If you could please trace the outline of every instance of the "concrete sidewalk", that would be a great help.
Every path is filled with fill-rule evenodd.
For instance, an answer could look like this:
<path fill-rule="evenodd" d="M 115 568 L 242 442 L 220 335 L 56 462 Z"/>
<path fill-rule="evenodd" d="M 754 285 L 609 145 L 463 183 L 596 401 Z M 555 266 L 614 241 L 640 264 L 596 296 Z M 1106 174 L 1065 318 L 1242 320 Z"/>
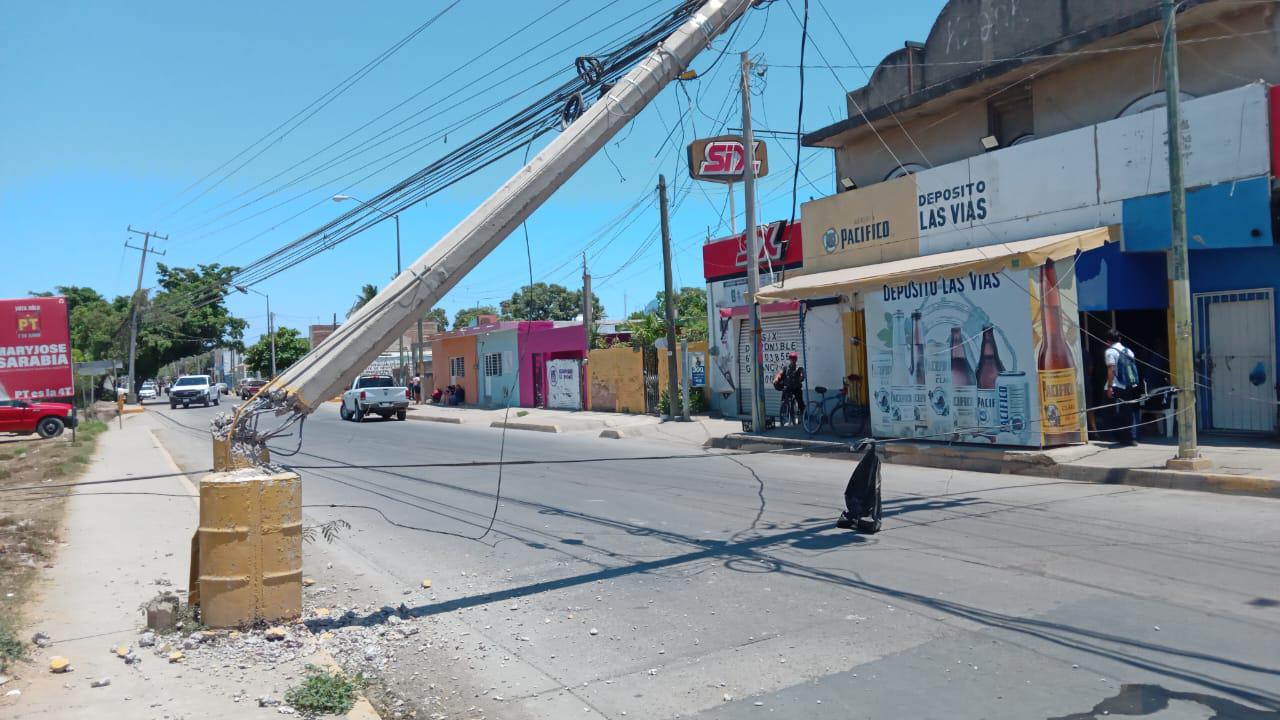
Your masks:
<path fill-rule="evenodd" d="M 1195 473 L 1165 470 L 1165 461 L 1176 454 L 1176 440 L 1154 439 L 1128 447 L 1116 447 L 1106 442 L 1041 450 L 991 447 L 923 442 L 895 442 L 882 445 L 887 463 L 1004 474 L 1015 474 L 1108 484 L 1121 484 L 1280 498 L 1280 444 L 1266 439 L 1250 440 L 1201 437 L 1201 452 L 1213 463 L 1209 469 Z M 690 422 L 664 421 L 657 416 L 531 408 L 491 409 L 426 405 L 411 405 L 409 419 L 556 433 L 588 433 L 614 439 L 651 438 L 685 445 L 732 449 L 794 448 L 813 452 L 852 454 L 850 440 L 821 435 L 809 436 L 800 427 L 774 428 L 763 434 L 741 432 L 740 420 L 694 416 Z"/>
<path fill-rule="evenodd" d="M 882 444 L 884 461 L 898 464 L 1004 474 L 1014 474 L 1107 484 L 1119 484 L 1280 498 L 1280 445 L 1271 440 L 1201 437 L 1200 449 L 1213 465 L 1200 473 L 1165 470 L 1165 461 L 1177 454 L 1176 440 L 1157 439 L 1125 447 L 1103 442 L 1048 449 L 1019 449 L 924 442 L 893 442 Z M 850 440 L 818 435 L 811 437 L 798 428 L 781 428 L 764 434 L 732 432 L 708 442 L 709 447 L 736 449 L 788 447 L 820 453 L 853 454 Z"/>
<path fill-rule="evenodd" d="M 413 420 L 492 427 L 555 433 L 588 433 L 614 439 L 656 437 L 691 445 L 702 445 L 712 438 L 721 437 L 742 427 L 739 421 L 697 416 L 692 417 L 690 422 L 664 421 L 659 416 L 585 411 L 574 411 L 518 407 L 494 409 L 423 404 L 410 406 L 408 418 Z"/>
<path fill-rule="evenodd" d="M 289 687 L 298 683 L 307 662 L 323 662 L 316 640 L 303 629 L 291 627 L 287 640 L 268 644 L 246 632 L 237 637 L 217 631 L 193 648 L 184 648 L 185 660 L 173 664 L 158 650 L 164 641 L 179 649 L 192 630 L 159 638 L 155 647 L 139 647 L 139 635 L 145 623 L 141 606 L 162 591 L 175 591 L 185 599 L 191 538 L 198 521 L 196 489 L 180 471 L 153 433 L 157 420 L 145 413 L 124 416 L 123 425 L 102 435 L 90 468 L 68 500 L 56 563 L 42 578 L 38 600 L 29 608 L 26 638 L 39 631 L 52 638 L 48 647 L 32 647 L 29 659 L 15 667 L 18 678 L 5 689 L 19 688 L 21 695 L 0 698 L 0 714 L 10 718 L 243 718 L 250 714 L 275 715 L 274 708 L 260 709 L 255 699 L 266 696 L 280 701 Z M 67 657 L 73 671 L 54 675 L 48 670 L 51 656 Z M 94 481 L 152 475 L 168 476 L 117 484 L 85 485 Z M 131 648 L 141 661 L 130 665 L 110 651 L 121 646 Z M 91 687 L 91 682 L 109 677 L 106 687 Z M 252 643 L 256 652 L 245 652 L 246 643 Z"/>

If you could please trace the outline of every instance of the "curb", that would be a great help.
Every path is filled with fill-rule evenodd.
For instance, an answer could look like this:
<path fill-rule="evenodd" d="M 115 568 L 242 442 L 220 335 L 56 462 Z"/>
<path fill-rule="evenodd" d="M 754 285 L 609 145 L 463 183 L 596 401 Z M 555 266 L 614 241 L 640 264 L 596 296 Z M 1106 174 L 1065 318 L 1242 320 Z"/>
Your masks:
<path fill-rule="evenodd" d="M 406 419 L 412 420 L 452 424 L 462 424 L 462 419 L 457 417 L 431 416 L 424 416 L 409 414 Z"/>
<path fill-rule="evenodd" d="M 600 432 L 599 437 L 611 439 L 622 439 L 625 437 L 621 429 L 605 429 Z"/>
<path fill-rule="evenodd" d="M 1009 474 L 1101 484 L 1112 484 L 1280 499 L 1280 480 L 1265 477 L 1204 472 L 1188 472 L 1149 468 L 1115 468 L 1054 463 L 1050 458 L 982 448 L 961 450 L 954 448 L 903 443 L 883 445 L 883 457 L 886 463 L 999 474 Z M 856 460 L 862 456 L 845 443 L 735 434 L 707 440 L 703 447 L 723 449 L 756 450 L 779 448 L 806 450 L 822 456 Z"/>
<path fill-rule="evenodd" d="M 490 425 L 491 428 L 501 428 L 542 432 L 553 433 L 560 433 L 561 431 L 559 426 L 555 424 L 548 424 L 528 422 L 495 420 Z"/>

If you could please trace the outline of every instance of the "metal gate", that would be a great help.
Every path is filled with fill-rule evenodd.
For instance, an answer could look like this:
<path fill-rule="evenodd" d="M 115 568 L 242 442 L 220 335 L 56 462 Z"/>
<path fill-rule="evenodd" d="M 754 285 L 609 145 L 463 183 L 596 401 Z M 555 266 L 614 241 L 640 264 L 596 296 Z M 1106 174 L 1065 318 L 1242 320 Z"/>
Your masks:
<path fill-rule="evenodd" d="M 765 414 L 769 417 L 778 417 L 781 405 L 781 392 L 773 388 L 772 379 L 787 364 L 787 357 L 790 352 L 802 353 L 802 338 L 799 313 L 791 314 L 780 314 L 765 316 L 761 319 L 762 342 L 762 361 L 765 381 L 764 390 Z M 739 412 L 749 415 L 751 394 L 754 390 L 754 380 L 752 370 L 752 360 L 750 318 L 740 320 L 738 344 L 738 394 Z"/>
<path fill-rule="evenodd" d="M 1276 426 L 1274 299 L 1271 288 L 1195 294 L 1196 318 L 1194 336 L 1200 425 L 1214 429 L 1262 432 L 1272 432 Z"/>
<path fill-rule="evenodd" d="M 644 347 L 642 351 L 643 355 L 643 378 L 646 413 L 657 413 L 659 409 L 659 402 L 660 398 L 658 368 L 658 355 L 655 347 Z"/>

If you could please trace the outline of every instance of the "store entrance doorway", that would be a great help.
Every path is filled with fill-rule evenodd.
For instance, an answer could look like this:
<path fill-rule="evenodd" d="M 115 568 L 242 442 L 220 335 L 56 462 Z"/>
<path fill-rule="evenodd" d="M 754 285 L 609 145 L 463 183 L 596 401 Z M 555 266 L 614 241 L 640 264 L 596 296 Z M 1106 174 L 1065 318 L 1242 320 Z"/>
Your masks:
<path fill-rule="evenodd" d="M 1272 289 L 1263 289 L 1194 294 L 1195 320 L 1194 334 L 1200 423 L 1208 429 L 1250 432 L 1272 432 L 1276 425 L 1274 302 Z"/>

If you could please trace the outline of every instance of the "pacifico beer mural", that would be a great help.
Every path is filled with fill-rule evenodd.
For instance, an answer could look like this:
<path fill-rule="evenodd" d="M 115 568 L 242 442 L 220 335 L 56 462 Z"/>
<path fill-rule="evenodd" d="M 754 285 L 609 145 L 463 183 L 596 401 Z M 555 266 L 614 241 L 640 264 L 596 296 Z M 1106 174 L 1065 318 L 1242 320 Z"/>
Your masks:
<path fill-rule="evenodd" d="M 1021 446 L 1062 445 L 1085 440 L 1079 336 L 1071 259 L 1034 268 L 941 275 L 886 284 L 865 292 L 872 429 L 877 437 L 910 437 L 943 441 Z"/>

